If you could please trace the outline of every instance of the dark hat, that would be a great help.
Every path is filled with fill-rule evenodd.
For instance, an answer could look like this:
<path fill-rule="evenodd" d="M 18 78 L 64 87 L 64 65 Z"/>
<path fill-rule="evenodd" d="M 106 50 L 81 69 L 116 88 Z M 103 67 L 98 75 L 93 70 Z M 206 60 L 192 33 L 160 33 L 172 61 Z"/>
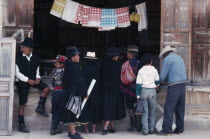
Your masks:
<path fill-rule="evenodd" d="M 107 56 L 112 58 L 120 55 L 120 54 L 117 48 L 115 47 L 109 47 L 106 52 L 106 54 Z"/>
<path fill-rule="evenodd" d="M 68 47 L 66 50 L 66 56 L 72 56 L 76 55 L 80 53 L 75 46 L 70 46 L 72 47 Z"/>
<path fill-rule="evenodd" d="M 128 50 L 128 51 L 135 52 L 140 52 L 138 50 L 138 46 L 136 45 L 129 45 Z"/>
<path fill-rule="evenodd" d="M 67 58 L 65 56 L 59 55 L 58 55 L 55 60 L 51 60 L 55 62 L 60 62 L 65 63 Z"/>
<path fill-rule="evenodd" d="M 22 43 L 21 41 L 21 45 L 24 46 L 32 48 L 34 47 L 34 43 L 32 39 L 28 37 L 26 37 Z"/>

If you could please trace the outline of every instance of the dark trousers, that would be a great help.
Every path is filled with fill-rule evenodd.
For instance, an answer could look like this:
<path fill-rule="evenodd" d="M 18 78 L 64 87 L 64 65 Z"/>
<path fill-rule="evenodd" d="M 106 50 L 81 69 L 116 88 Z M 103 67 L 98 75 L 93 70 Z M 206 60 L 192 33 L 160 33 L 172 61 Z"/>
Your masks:
<path fill-rule="evenodd" d="M 185 83 L 181 83 L 179 84 L 173 85 L 168 87 L 168 88 L 165 105 L 164 110 L 164 118 L 163 122 L 162 129 L 164 133 L 172 133 L 173 116 L 175 112 L 176 120 L 176 127 L 177 125 L 176 131 L 183 132 L 184 130 L 184 124 L 185 106 L 185 94 L 186 90 Z"/>
<path fill-rule="evenodd" d="M 64 108 L 64 102 L 63 104 L 64 96 L 64 92 L 58 91 L 54 91 L 52 95 L 52 101 L 51 99 L 52 107 L 52 111 L 51 109 L 52 116 L 52 120 L 56 122 L 60 122 L 62 117 L 62 115 Z"/>

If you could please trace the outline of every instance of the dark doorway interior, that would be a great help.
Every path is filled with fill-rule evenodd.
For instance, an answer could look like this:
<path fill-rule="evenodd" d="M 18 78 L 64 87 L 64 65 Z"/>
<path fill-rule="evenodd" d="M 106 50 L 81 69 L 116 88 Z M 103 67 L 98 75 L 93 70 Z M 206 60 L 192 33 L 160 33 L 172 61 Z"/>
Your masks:
<path fill-rule="evenodd" d="M 114 46 L 118 47 L 125 51 L 129 44 L 134 44 L 138 45 L 141 52 L 141 55 L 145 53 L 152 53 L 155 57 L 158 55 L 160 46 L 160 0 L 149 0 L 147 3 L 148 21 L 149 25 L 147 30 L 138 32 L 138 23 L 134 23 L 132 22 L 130 27 L 126 28 L 119 28 L 113 31 L 99 31 L 93 28 L 83 27 L 79 25 L 68 23 L 54 16 L 49 14 L 53 1 L 51 0 L 35 0 L 35 4 L 34 25 L 34 38 L 36 45 L 35 50 L 44 62 L 48 61 L 54 58 L 58 54 L 64 54 L 66 44 L 67 45 L 74 45 L 80 48 L 83 56 L 86 51 L 96 51 L 97 57 L 102 58 L 104 57 L 104 52 L 107 47 Z M 159 59 L 153 63 L 158 67 L 159 63 Z M 131 14 L 134 10 L 134 6 L 130 8 Z"/>

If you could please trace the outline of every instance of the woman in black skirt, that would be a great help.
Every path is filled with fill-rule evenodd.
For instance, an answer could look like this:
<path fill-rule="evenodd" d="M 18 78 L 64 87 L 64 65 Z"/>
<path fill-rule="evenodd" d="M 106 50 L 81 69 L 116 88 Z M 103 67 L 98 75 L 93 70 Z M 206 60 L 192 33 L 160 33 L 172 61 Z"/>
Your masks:
<path fill-rule="evenodd" d="M 102 98 L 102 94 L 99 90 L 100 77 L 100 73 L 99 64 L 97 59 L 95 56 L 95 52 L 87 52 L 87 54 L 85 58 L 85 62 L 84 71 L 86 79 L 87 85 L 89 86 L 93 78 L 94 80 L 95 78 L 96 82 L 91 93 L 89 98 L 87 102 L 89 110 L 89 121 L 92 125 L 92 133 L 96 133 L 96 124 L 100 123 L 102 122 L 102 118 L 103 108 L 102 110 L 103 103 Z M 88 132 L 88 128 L 86 124 L 85 127 L 85 132 Z"/>
<path fill-rule="evenodd" d="M 112 48 L 108 48 L 107 53 L 108 59 L 104 60 L 102 63 L 101 68 L 101 82 L 102 86 L 101 90 L 103 91 L 104 95 L 104 105 L 103 120 L 106 122 L 102 131 L 102 135 L 106 135 L 109 132 L 114 133 L 116 132 L 115 129 L 113 122 L 115 120 L 120 120 L 124 118 L 125 118 L 126 114 L 125 111 L 124 98 L 123 94 L 120 93 L 120 85 L 121 81 L 120 78 L 121 68 L 121 64 L 117 61 L 119 57 L 119 53 L 115 47 L 110 47 Z M 107 129 L 110 123 L 112 128 L 109 130 Z"/>
<path fill-rule="evenodd" d="M 79 53 L 76 47 L 74 46 L 67 48 L 67 57 L 70 59 L 66 62 L 65 66 L 63 78 L 63 85 L 65 98 L 64 102 L 64 106 L 62 122 L 67 125 L 68 125 L 69 131 L 69 132 L 68 136 L 72 139 L 82 139 L 81 135 L 77 133 L 76 134 L 75 125 L 78 122 L 83 123 L 87 122 L 85 116 L 82 116 L 86 109 L 83 110 L 79 119 L 76 118 L 76 114 L 66 108 L 66 106 L 68 102 L 71 95 L 74 94 L 74 95 L 79 97 L 83 100 L 86 95 L 86 88 L 84 76 L 80 68 L 79 62 L 80 56 L 79 58 Z"/>

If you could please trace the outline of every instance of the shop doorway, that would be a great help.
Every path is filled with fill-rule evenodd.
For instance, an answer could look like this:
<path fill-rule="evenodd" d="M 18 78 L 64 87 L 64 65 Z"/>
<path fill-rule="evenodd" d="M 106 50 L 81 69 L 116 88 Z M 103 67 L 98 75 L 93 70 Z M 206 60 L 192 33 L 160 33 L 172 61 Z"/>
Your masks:
<path fill-rule="evenodd" d="M 146 53 L 150 53 L 154 56 L 154 60 L 155 67 L 159 68 L 159 60 L 158 55 L 160 51 L 160 10 L 161 0 L 149 0 L 147 3 L 148 24 L 148 29 L 140 32 L 138 32 L 138 23 L 131 22 L 131 26 L 127 28 L 118 28 L 112 31 L 99 31 L 93 28 L 83 27 L 79 25 L 68 23 L 54 16 L 49 14 L 53 1 L 51 0 L 34 0 L 34 40 L 36 44 L 35 52 L 36 52 L 44 62 L 47 62 L 54 58 L 58 54 L 64 54 L 66 45 L 74 45 L 78 47 L 82 53 L 82 57 L 88 51 L 95 51 L 97 55 L 100 59 L 104 58 L 104 53 L 106 48 L 111 46 L 115 46 L 125 51 L 129 44 L 133 44 L 138 45 L 140 50 L 141 56 Z M 134 10 L 134 7 L 130 7 L 131 14 Z M 44 75 L 44 70 L 40 72 Z"/>

